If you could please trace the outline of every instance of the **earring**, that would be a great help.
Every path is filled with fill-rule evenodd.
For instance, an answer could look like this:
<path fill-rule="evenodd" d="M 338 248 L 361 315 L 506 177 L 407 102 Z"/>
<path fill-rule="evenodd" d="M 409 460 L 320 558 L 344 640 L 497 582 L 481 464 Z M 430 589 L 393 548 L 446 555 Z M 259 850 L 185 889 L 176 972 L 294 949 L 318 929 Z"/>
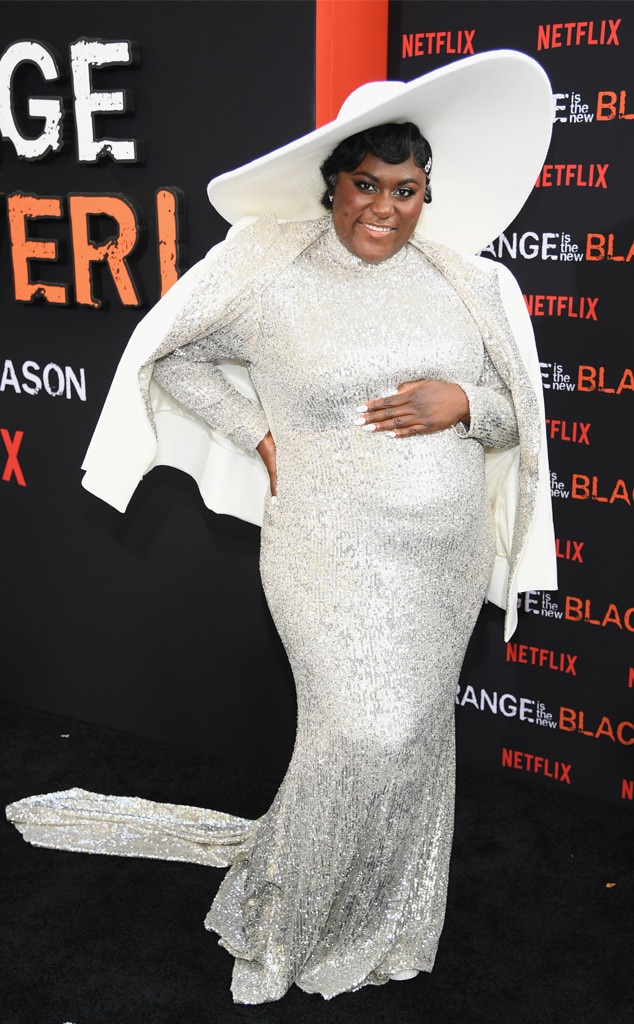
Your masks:
<path fill-rule="evenodd" d="M 333 199 L 333 194 L 328 194 L 328 200 L 331 205 L 332 205 Z"/>

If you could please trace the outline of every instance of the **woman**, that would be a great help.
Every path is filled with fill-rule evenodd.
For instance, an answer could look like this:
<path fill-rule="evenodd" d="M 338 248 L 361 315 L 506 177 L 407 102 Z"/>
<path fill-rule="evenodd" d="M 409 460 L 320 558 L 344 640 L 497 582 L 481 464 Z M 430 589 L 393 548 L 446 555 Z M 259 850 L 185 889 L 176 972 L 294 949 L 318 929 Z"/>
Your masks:
<path fill-rule="evenodd" d="M 211 183 L 210 196 L 221 211 L 255 214 L 264 202 L 282 219 L 297 211 L 289 191 L 314 212 L 313 166 L 322 152 L 326 217 L 283 223 L 268 215 L 247 225 L 188 274 L 146 319 L 123 364 L 88 458 L 87 485 L 123 505 L 138 465 L 168 461 L 194 472 L 211 505 L 208 461 L 188 462 L 211 439 L 218 458 L 267 467 L 261 566 L 267 600 L 291 662 L 298 690 L 298 729 L 293 759 L 270 811 L 255 823 L 220 814 L 72 791 L 14 804 L 9 813 L 31 841 L 54 846 L 232 864 L 206 921 L 236 959 L 232 989 L 236 1002 L 255 1003 L 280 998 L 292 983 L 324 997 L 432 969 L 442 925 L 452 828 L 454 767 L 453 712 L 455 690 L 464 652 L 485 593 L 507 607 L 507 630 L 514 628 L 517 589 L 553 585 L 554 560 L 535 354 L 528 347 L 528 368 L 516 347 L 525 344 L 527 319 L 518 290 L 490 264 L 475 261 L 416 233 L 431 200 L 432 153 L 416 124 L 426 127 L 441 100 L 466 96 L 460 132 L 453 102 L 454 164 L 474 112 L 504 91 L 510 132 L 519 108 L 525 115 L 517 138 L 486 146 L 500 165 L 504 149 L 520 164 L 508 197 L 500 198 L 509 167 L 492 170 L 495 215 L 471 208 L 468 188 L 444 206 L 469 215 L 464 235 L 485 231 L 481 246 L 503 227 L 522 203 L 545 155 L 550 121 L 549 88 L 530 59 L 502 52 L 462 62 L 405 86 L 386 83 L 361 89 L 366 109 L 343 112 L 334 124 Z M 138 364 L 158 436 L 143 431 L 137 379 L 125 367 Z M 442 135 L 434 158 L 434 194 L 450 161 Z M 110 417 L 134 459 L 116 463 Z M 247 368 L 259 401 L 241 377 L 226 378 L 236 361 Z M 122 431 L 121 414 L 132 403 L 134 411 Z"/>

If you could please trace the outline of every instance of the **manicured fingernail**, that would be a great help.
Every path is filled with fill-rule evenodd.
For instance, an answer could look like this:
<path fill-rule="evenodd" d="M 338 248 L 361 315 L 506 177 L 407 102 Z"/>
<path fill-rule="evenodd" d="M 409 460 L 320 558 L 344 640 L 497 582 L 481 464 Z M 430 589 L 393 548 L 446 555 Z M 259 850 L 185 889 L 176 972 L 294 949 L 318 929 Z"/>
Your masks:
<path fill-rule="evenodd" d="M 271 497 L 271 504 L 273 504 L 277 502 L 277 497 L 278 496 L 274 495 L 272 496 Z"/>
<path fill-rule="evenodd" d="M 385 397 L 397 395 L 399 393 L 397 389 L 393 389 L 395 390 L 387 391 Z"/>
<path fill-rule="evenodd" d="M 364 412 L 368 411 L 368 406 L 364 404 L 357 406 L 355 411 L 360 412 Z"/>
<path fill-rule="evenodd" d="M 354 425 L 364 425 L 366 421 L 364 417 L 358 417 L 353 420 Z"/>
<path fill-rule="evenodd" d="M 362 427 L 362 429 L 368 431 L 372 431 L 376 430 L 376 424 L 374 423 L 370 423 Z"/>
<path fill-rule="evenodd" d="M 396 431 L 391 430 L 393 431 L 389 431 L 383 432 L 389 437 L 393 437 L 393 438 L 397 437 Z"/>

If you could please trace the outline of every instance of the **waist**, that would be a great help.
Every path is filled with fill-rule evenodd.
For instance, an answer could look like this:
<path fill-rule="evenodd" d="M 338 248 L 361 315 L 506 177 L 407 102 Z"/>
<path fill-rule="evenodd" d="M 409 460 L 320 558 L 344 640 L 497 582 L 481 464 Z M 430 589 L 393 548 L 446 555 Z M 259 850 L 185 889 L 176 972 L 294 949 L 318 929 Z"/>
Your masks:
<path fill-rule="evenodd" d="M 367 504 L 377 500 L 384 503 L 388 495 L 394 502 L 408 505 L 442 501 L 468 500 L 485 489 L 483 446 L 475 440 L 460 438 L 453 429 L 405 438 L 394 438 L 385 433 L 364 431 L 356 425 L 343 428 L 276 437 L 278 478 L 278 494 L 319 503 L 322 496 L 330 506 L 334 495 L 356 499 Z"/>

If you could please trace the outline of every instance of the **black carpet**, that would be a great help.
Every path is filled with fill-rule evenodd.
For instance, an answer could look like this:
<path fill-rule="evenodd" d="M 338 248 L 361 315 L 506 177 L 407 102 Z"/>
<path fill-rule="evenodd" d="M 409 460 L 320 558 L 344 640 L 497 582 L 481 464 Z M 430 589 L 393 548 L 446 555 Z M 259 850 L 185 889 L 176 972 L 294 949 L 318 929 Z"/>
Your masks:
<path fill-rule="evenodd" d="M 0 941 L 4 962 L 0 975 L 0 1024 L 231 1024 L 248 1020 L 261 1024 L 600 1024 L 631 1024 L 634 1020 L 634 816 L 630 809 L 464 767 L 459 770 L 456 828 L 447 920 L 433 974 L 341 996 L 329 1002 L 293 988 L 280 1002 L 253 1007 L 234 1006 L 229 991 L 232 960 L 201 926 L 223 872 L 199 866 L 57 852 L 29 847 L 13 828 L 2 822 L 0 851 L 3 888 Z M 7 704 L 2 705 L 2 804 L 27 795 L 75 786 L 99 791 L 212 807 L 253 818 L 267 809 L 280 779 L 209 757 Z"/>

